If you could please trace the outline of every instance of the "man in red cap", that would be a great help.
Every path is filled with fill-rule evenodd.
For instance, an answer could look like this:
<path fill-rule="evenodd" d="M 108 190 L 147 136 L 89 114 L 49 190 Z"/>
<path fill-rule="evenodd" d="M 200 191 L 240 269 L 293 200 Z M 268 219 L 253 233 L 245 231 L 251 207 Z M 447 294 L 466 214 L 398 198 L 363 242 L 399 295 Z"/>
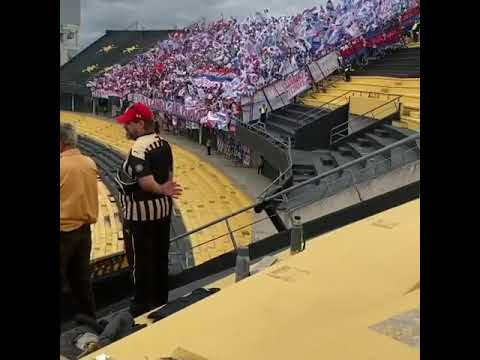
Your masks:
<path fill-rule="evenodd" d="M 124 163 L 117 173 L 116 179 L 120 190 L 120 200 L 124 222 L 125 247 L 129 264 L 132 271 L 135 293 L 130 309 L 134 317 L 141 314 L 168 302 L 168 259 L 172 205 L 172 198 L 177 198 L 181 195 L 182 189 L 173 179 L 173 159 L 170 145 L 155 132 L 155 123 L 152 111 L 145 105 L 141 103 L 135 103 L 126 110 L 124 114 L 116 118 L 117 122 L 124 126 L 128 138 L 135 141 Z"/>

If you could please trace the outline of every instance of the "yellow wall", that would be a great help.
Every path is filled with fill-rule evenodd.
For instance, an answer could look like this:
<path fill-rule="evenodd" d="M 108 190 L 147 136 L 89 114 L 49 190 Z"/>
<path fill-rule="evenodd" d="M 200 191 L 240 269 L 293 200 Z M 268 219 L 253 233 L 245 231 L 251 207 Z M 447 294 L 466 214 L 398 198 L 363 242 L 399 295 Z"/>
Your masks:
<path fill-rule="evenodd" d="M 419 348 L 405 344 L 397 338 L 418 336 L 418 323 L 412 327 L 393 325 L 383 333 L 373 330 L 372 327 L 410 311 L 419 309 L 420 291 L 416 288 L 420 278 L 419 225 L 419 199 L 331 232 L 308 242 L 305 251 L 221 291 L 85 358 L 93 360 L 97 354 L 104 353 L 116 360 L 153 359 L 170 356 L 178 347 L 209 360 L 322 359 L 353 359 L 358 360 L 385 359 L 396 360 L 419 359 Z"/>

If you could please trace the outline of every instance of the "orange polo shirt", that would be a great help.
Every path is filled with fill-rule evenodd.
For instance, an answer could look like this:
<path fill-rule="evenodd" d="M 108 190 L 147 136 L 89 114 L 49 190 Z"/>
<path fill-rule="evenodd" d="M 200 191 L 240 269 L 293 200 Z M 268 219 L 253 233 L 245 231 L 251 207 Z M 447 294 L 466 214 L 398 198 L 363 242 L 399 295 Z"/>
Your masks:
<path fill-rule="evenodd" d="M 60 154 L 60 231 L 68 232 L 77 229 L 86 224 L 92 224 L 96 222 L 98 214 L 98 202 L 97 167 L 93 160 L 86 156 L 82 155 L 78 149 L 71 149 L 65 151 Z"/>

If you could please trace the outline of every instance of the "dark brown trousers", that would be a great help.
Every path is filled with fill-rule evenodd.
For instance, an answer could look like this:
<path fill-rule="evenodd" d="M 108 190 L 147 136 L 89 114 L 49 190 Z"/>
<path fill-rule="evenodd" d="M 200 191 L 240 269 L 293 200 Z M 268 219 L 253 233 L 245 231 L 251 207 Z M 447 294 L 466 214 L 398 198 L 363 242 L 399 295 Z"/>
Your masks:
<path fill-rule="evenodd" d="M 95 317 L 96 308 L 95 303 L 90 275 L 90 255 L 92 243 L 90 225 L 84 225 L 78 229 L 68 232 L 64 232 L 60 231 L 60 292 L 62 300 L 66 295 L 70 295 L 74 304 L 78 306 L 79 313 Z"/>

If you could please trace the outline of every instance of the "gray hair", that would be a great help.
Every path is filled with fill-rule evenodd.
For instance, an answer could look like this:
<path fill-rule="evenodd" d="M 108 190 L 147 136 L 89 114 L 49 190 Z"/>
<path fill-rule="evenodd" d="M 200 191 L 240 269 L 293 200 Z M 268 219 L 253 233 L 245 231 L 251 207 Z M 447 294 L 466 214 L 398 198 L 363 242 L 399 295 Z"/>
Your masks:
<path fill-rule="evenodd" d="M 76 129 L 74 125 L 69 123 L 65 123 L 61 122 L 60 125 L 60 142 L 61 142 L 65 145 L 71 147 L 77 147 L 77 134 Z"/>

